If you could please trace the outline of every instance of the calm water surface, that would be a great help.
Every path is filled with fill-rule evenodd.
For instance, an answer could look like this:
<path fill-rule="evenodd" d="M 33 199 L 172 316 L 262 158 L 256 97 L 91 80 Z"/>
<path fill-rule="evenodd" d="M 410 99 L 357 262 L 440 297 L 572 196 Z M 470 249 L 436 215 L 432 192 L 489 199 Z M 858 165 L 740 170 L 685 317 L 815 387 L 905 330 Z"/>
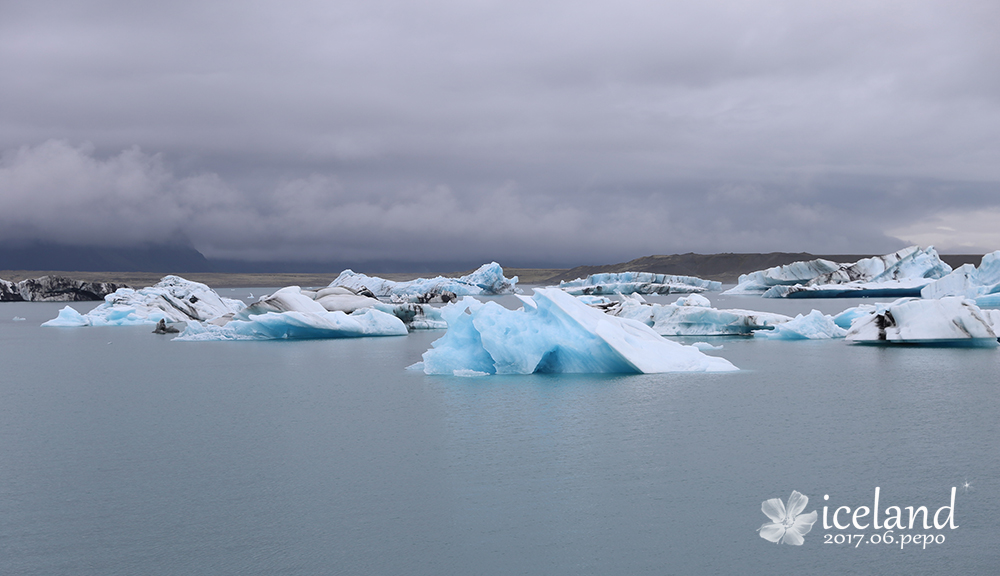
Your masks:
<path fill-rule="evenodd" d="M 61 329 L 40 328 L 63 304 L 0 303 L 0 573 L 24 575 L 210 574 L 214 575 L 417 574 L 996 574 L 1000 568 L 1000 350 L 879 348 L 846 345 L 843 341 L 780 342 L 713 338 L 719 354 L 743 369 L 739 373 L 461 378 L 432 376 L 405 370 L 442 332 L 415 333 L 405 337 L 293 342 L 173 342 L 146 327 Z M 956 486 L 955 529 L 900 531 L 945 535 L 945 543 L 929 546 L 824 544 L 825 535 L 864 533 L 867 539 L 877 531 L 823 529 L 822 506 L 871 506 L 876 485 L 886 505 L 944 507 Z M 794 489 L 806 494 L 821 517 L 801 547 L 770 544 L 755 532 L 765 521 L 761 501 L 787 497 Z M 785 312 L 839 312 L 858 300 L 779 301 L 709 295 L 715 305 Z"/>

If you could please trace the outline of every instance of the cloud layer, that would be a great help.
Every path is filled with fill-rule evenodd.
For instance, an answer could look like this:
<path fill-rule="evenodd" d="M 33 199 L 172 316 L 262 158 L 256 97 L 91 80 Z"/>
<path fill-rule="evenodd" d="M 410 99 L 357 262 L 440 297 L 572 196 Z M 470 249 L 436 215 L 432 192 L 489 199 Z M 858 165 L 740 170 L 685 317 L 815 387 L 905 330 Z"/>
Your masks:
<path fill-rule="evenodd" d="M 881 252 L 917 239 L 938 238 L 941 249 L 998 249 L 996 236 L 951 226 L 964 215 L 1000 210 L 1000 77 L 994 71 L 1000 47 L 991 25 L 1000 20 L 1000 10 L 991 2 L 653 2 L 597 3 L 445 2 L 368 2 L 169 3 L 155 8 L 110 1 L 83 9 L 72 3 L 42 2 L 0 9 L 0 74 L 12 80 L 0 108 L 0 236 L 87 243 L 125 243 L 186 237 L 209 256 L 245 258 L 349 259 L 496 259 L 569 264 L 624 259 L 650 253 L 744 251 Z M 933 235 L 942 225 L 958 232 Z"/>

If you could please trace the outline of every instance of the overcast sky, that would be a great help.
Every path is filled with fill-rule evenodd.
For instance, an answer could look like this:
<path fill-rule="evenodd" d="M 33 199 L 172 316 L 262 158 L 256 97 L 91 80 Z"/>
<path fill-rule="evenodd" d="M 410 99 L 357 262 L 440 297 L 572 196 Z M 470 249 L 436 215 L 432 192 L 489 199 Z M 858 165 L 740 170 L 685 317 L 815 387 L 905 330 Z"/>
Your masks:
<path fill-rule="evenodd" d="M 944 253 L 1000 250 L 1000 3 L 993 1 L 585 1 L 169 1 L 0 2 L 0 241 L 15 238 L 86 244 L 188 241 L 209 257 L 311 260 L 473 260 L 562 265 L 617 262 L 648 254 L 777 251 L 880 254 L 914 243 L 935 245 Z"/>

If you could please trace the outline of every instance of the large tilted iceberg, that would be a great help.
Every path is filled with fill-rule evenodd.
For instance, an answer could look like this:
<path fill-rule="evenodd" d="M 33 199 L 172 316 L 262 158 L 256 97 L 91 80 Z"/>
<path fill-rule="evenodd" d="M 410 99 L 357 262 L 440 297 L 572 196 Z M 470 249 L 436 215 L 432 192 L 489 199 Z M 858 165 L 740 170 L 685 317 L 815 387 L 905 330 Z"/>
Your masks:
<path fill-rule="evenodd" d="M 645 294 L 661 294 L 692 293 L 721 290 L 721 283 L 690 276 L 659 274 L 647 272 L 624 272 L 620 273 L 605 273 L 589 275 L 584 279 L 560 282 L 559 287 L 571 295 Z"/>
<path fill-rule="evenodd" d="M 824 260 L 797 263 L 742 275 L 737 286 L 724 293 L 728 294 L 758 294 L 770 298 L 817 298 L 918 296 L 923 287 L 951 272 L 951 268 L 941 260 L 933 247 L 922 249 L 915 245 L 899 251 L 878 257 L 866 258 L 850 264 L 840 264 L 830 270 L 832 262 Z"/>
<path fill-rule="evenodd" d="M 405 335 L 409 332 L 403 322 L 395 316 L 372 308 L 358 307 L 349 314 L 341 310 L 329 310 L 320 302 L 303 293 L 299 287 L 291 286 L 282 289 L 229 318 L 203 323 L 191 320 L 176 341 L 234 340 L 310 339 Z"/>
<path fill-rule="evenodd" d="M 832 339 L 845 337 L 847 331 L 835 323 L 834 317 L 822 314 L 819 310 L 812 310 L 808 315 L 800 314 L 790 321 L 774 326 L 773 330 L 762 330 L 754 333 L 754 337 L 760 339 L 781 340 Z"/>
<path fill-rule="evenodd" d="M 877 305 L 875 310 L 854 320 L 846 336 L 847 341 L 862 344 L 916 344 L 995 347 L 998 343 L 995 323 L 997 319 L 977 307 L 973 301 L 960 297 L 944 297 L 939 299 L 903 298 L 889 304 Z"/>
<path fill-rule="evenodd" d="M 398 282 L 345 270 L 329 285 L 333 287 L 340 286 L 349 288 L 357 292 L 370 291 L 375 297 L 391 299 L 395 301 L 424 303 L 433 302 L 448 302 L 462 296 L 514 294 L 516 290 L 517 277 L 509 278 L 504 277 L 502 267 L 495 262 L 482 266 L 471 274 L 457 278 L 437 277 L 429 279 L 420 278 L 405 282 Z"/>
<path fill-rule="evenodd" d="M 738 369 L 725 359 L 706 355 L 696 348 L 667 340 L 642 323 L 608 315 L 555 288 L 536 289 L 533 297 L 522 297 L 524 308 L 511 311 L 494 302 L 483 303 L 469 297 L 445 308 L 443 312 L 449 325 L 448 332 L 423 354 L 423 362 L 417 365 L 427 374 L 469 375 L 474 374 L 587 373 L 650 373 L 684 371 L 711 372 L 732 371 Z"/>
<path fill-rule="evenodd" d="M 81 314 L 68 306 L 62 309 L 56 318 L 41 325 L 46 326 L 65 327 L 88 326 L 113 326 L 155 324 L 162 319 L 168 322 L 201 321 L 240 311 L 245 305 L 240 301 L 221 297 L 213 290 L 204 284 L 186 280 L 178 276 L 168 275 L 155 285 L 137 290 L 129 288 L 121 288 L 105 297 L 104 302 L 86 314 Z"/>
<path fill-rule="evenodd" d="M 996 251 L 983 256 L 981 263 L 978 268 L 971 264 L 962 265 L 951 273 L 925 286 L 921 291 L 921 297 L 926 298 L 940 298 L 948 296 L 959 296 L 974 299 L 979 306 L 1000 307 L 1000 251 Z"/>
<path fill-rule="evenodd" d="M 657 333 L 664 336 L 690 336 L 747 335 L 757 330 L 768 330 L 779 324 L 793 320 L 788 316 L 778 314 L 736 309 L 717 309 L 712 307 L 709 299 L 697 294 L 693 294 L 666 305 L 648 303 L 640 296 L 623 296 L 620 302 L 605 307 L 606 313 L 619 317 L 639 321 L 649 326 Z"/>

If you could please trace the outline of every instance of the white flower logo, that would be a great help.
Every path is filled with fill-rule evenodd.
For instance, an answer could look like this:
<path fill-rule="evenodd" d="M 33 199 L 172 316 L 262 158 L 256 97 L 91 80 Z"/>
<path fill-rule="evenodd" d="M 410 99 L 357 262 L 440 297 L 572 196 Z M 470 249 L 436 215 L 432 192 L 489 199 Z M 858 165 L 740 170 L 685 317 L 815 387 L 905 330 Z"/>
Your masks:
<path fill-rule="evenodd" d="M 802 545 L 804 541 L 803 536 L 809 532 L 817 519 L 817 514 L 815 510 L 807 514 L 800 515 L 808 503 L 808 497 L 794 490 L 789 498 L 787 510 L 781 498 L 774 498 L 764 501 L 761 509 L 773 522 L 762 525 L 758 530 L 761 537 L 771 542 L 795 545 Z"/>

